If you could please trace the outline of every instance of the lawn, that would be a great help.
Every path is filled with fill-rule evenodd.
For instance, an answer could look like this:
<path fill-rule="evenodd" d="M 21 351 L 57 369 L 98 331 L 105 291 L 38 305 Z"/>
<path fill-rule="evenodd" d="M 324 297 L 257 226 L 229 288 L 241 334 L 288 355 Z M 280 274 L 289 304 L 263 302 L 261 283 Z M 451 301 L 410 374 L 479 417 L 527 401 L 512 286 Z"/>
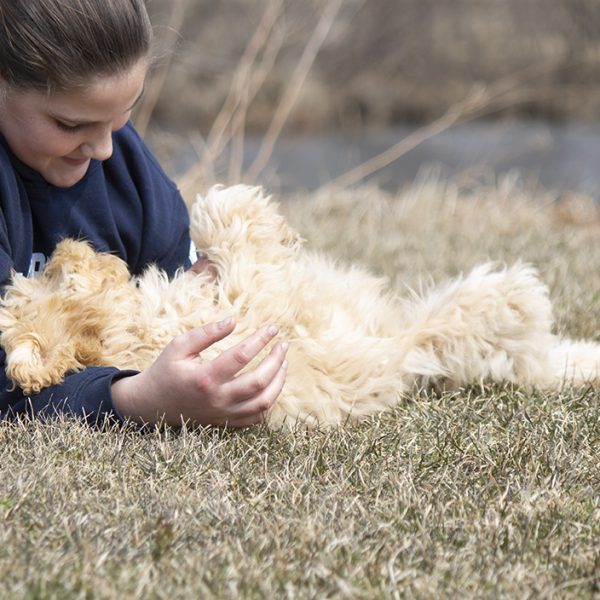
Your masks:
<path fill-rule="evenodd" d="M 600 596 L 600 404 L 597 391 L 587 388 L 545 394 L 499 386 L 478 385 L 442 396 L 422 392 L 403 400 L 394 410 L 338 429 L 273 431 L 263 427 L 242 431 L 217 430 L 140 432 L 125 429 L 93 430 L 74 422 L 0 424 L 0 576 L 3 598 L 326 598 L 498 598 L 591 598 Z M 288 198 L 281 207 L 312 247 L 387 275 L 398 294 L 426 288 L 490 258 L 507 264 L 519 259 L 536 264 L 550 289 L 555 308 L 557 331 L 568 336 L 600 339 L 600 208 L 588 198 L 556 196 L 510 179 L 469 178 L 441 181 L 430 175 L 398 194 L 385 194 L 373 188 Z"/>

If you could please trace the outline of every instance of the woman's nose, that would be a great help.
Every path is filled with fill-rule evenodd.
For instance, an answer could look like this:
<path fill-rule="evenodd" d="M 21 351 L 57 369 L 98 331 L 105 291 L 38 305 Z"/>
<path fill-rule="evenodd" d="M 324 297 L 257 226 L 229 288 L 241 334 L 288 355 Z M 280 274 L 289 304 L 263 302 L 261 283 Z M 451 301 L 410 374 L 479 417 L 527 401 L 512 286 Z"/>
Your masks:
<path fill-rule="evenodd" d="M 106 160 L 111 157 L 113 152 L 112 133 L 112 128 L 104 128 L 81 145 L 81 148 L 86 157 L 101 161 Z"/>

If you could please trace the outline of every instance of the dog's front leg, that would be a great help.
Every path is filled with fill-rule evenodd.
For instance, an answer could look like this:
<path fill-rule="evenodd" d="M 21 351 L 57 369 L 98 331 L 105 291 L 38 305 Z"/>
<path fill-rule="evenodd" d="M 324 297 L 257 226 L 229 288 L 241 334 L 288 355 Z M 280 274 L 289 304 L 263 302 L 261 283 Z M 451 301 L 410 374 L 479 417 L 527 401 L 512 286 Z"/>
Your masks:
<path fill-rule="evenodd" d="M 41 334 L 37 333 L 27 333 L 15 337 L 9 341 L 4 340 L 4 347 L 7 353 L 6 372 L 11 381 L 26 394 L 39 393 L 42 389 L 63 382 L 66 372 L 83 367 L 75 358 L 73 345 L 65 337 L 62 341 L 54 340 L 50 341 Z"/>

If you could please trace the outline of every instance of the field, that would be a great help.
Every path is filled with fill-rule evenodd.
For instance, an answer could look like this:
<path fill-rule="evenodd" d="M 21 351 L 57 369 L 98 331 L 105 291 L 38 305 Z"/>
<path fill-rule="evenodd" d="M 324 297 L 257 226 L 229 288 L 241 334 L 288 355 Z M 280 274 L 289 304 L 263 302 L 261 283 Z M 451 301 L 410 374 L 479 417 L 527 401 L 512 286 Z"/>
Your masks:
<path fill-rule="evenodd" d="M 590 386 L 551 394 L 485 384 L 437 395 L 424 390 L 403 399 L 392 411 L 332 430 L 212 429 L 141 432 L 125 428 L 92 429 L 72 421 L 0 423 L 0 599 L 338 598 L 600 598 L 600 398 Z M 424 127 L 398 147 L 391 162 L 428 137 L 464 119 L 493 115 L 595 121 L 600 113 L 600 6 L 596 0 L 307 0 L 154 0 L 149 3 L 163 48 L 135 120 L 140 129 L 153 132 L 157 153 L 167 155 L 185 139 L 197 144 L 199 163 L 179 180 L 188 201 L 211 181 L 256 181 L 260 166 L 243 174 L 241 155 L 247 133 L 264 134 L 266 157 L 280 134 L 358 130 L 415 121 Z M 559 334 L 600 340 L 600 206 L 591 198 L 557 194 L 511 178 L 498 179 L 487 174 L 443 180 L 431 172 L 393 195 L 371 187 L 347 187 L 364 179 L 362 173 L 340 187 L 284 198 L 282 209 L 311 247 L 385 275 L 398 295 L 421 291 L 490 259 L 506 265 L 520 260 L 535 264 L 550 288 Z"/>
<path fill-rule="evenodd" d="M 3 598 L 539 598 L 595 598 L 600 594 L 600 406 L 597 392 L 588 388 L 545 394 L 498 386 L 481 385 L 437 396 L 423 392 L 404 399 L 393 411 L 334 430 L 271 431 L 261 427 L 250 430 L 163 431 L 144 434 L 127 430 L 95 431 L 73 422 L 0 424 L 0 576 Z M 551 192 L 523 187 L 517 180 L 439 180 L 431 175 L 393 196 L 370 188 L 286 199 L 282 209 L 307 239 L 307 244 L 346 261 L 356 261 L 386 276 L 399 294 L 439 282 L 489 258 L 508 263 L 520 259 L 537 264 L 554 300 L 557 331 L 575 337 L 600 338 L 600 208 L 587 198 L 555 198 Z"/>

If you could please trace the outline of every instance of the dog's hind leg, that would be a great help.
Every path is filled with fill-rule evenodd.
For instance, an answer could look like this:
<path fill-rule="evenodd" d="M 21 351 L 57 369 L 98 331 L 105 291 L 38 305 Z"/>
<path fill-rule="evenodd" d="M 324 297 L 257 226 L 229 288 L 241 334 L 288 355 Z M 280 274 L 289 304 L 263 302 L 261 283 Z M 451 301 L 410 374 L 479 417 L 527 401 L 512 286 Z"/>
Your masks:
<path fill-rule="evenodd" d="M 533 268 L 521 265 L 494 272 L 490 264 L 475 268 L 468 276 L 453 281 L 417 302 L 408 311 L 409 327 L 404 335 L 411 339 L 412 349 L 405 355 L 403 369 L 414 376 L 414 382 L 420 385 L 432 384 L 455 387 L 480 381 L 505 381 L 523 384 L 545 385 L 549 382 L 550 364 L 548 350 L 556 344 L 556 338 L 551 334 L 552 314 L 546 286 L 542 284 Z"/>
<path fill-rule="evenodd" d="M 230 302 L 236 306 L 250 301 L 247 291 L 255 285 L 257 277 L 277 277 L 297 258 L 302 242 L 299 235 L 279 212 L 277 204 L 264 194 L 261 188 L 241 185 L 231 187 L 213 186 L 205 197 L 198 197 L 191 210 L 191 236 L 198 249 L 205 253 L 217 274 L 215 285 L 219 288 L 219 297 L 225 302 Z"/>

